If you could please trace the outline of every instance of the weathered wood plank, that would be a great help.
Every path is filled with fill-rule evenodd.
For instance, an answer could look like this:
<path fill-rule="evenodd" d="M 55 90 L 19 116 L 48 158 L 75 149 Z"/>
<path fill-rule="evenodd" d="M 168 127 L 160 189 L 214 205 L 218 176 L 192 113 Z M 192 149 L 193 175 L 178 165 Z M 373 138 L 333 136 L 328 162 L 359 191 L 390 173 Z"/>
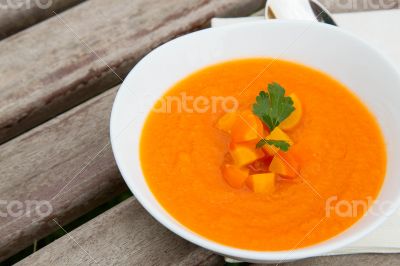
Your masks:
<path fill-rule="evenodd" d="M 147 0 L 121 0 L 117 1 L 101 0 L 89 0 L 73 8 L 0 42 L 0 144 L 25 131 L 121 82 L 115 73 L 123 78 L 136 62 L 155 47 L 177 36 L 205 26 L 213 16 L 246 16 L 263 7 L 264 0 L 171 0 L 167 1 Z"/>
<path fill-rule="evenodd" d="M 45 247 L 21 262 L 17 265 L 95 265 L 94 259 L 98 265 L 222 265 L 222 258 L 210 252 L 189 243 L 166 229 L 153 219 L 140 205 L 134 198 L 127 200 L 75 230 L 50 245 Z M 70 238 L 71 236 L 79 245 L 79 246 Z M 88 256 L 83 249 L 89 254 Z"/>
<path fill-rule="evenodd" d="M 27 133 L 0 146 L 0 193 L 1 197 L 0 208 L 0 261 L 10 256 L 41 238 L 53 232 L 58 227 L 50 220 L 55 217 L 59 218 L 63 223 L 67 223 L 122 192 L 126 189 L 125 184 L 119 174 L 109 144 L 109 118 L 113 101 L 117 88 L 114 88 L 32 130 Z M 42 216 L 47 210 L 45 204 L 39 212 L 34 205 L 29 207 L 29 200 L 46 200 L 51 204 L 52 212 L 49 216 Z M 10 211 L 11 204 L 16 204 Z"/>
<path fill-rule="evenodd" d="M 222 265 L 221 257 L 214 255 L 210 252 L 195 246 L 174 235 L 159 224 L 145 211 L 135 199 L 130 199 L 117 206 L 71 232 L 69 236 L 65 236 L 35 253 L 16 265 L 69 265 L 94 264 L 92 258 L 100 265 Z M 287 263 L 278 264 L 284 266 L 309 266 L 374 265 L 400 265 L 400 254 L 360 254 L 356 255 L 321 257 Z M 80 245 L 77 245 L 74 240 Z"/>
<path fill-rule="evenodd" d="M 86 0 L 23 0 L 25 1 L 17 0 L 0 0 L 0 40 L 31 26 L 54 15 L 53 11 L 59 13 L 66 9 L 67 9 Z"/>

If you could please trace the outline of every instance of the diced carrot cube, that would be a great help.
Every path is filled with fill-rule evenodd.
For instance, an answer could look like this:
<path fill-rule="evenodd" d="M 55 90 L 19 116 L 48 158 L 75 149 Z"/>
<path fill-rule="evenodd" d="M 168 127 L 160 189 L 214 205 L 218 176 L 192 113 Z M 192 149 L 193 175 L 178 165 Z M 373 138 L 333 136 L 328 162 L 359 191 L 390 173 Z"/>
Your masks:
<path fill-rule="evenodd" d="M 299 176 L 299 162 L 298 158 L 290 152 L 286 153 L 282 152 L 278 152 L 273 158 L 269 167 L 269 170 L 274 173 L 282 176 L 291 178 L 295 178 Z"/>
<path fill-rule="evenodd" d="M 241 188 L 245 183 L 247 179 L 249 174 L 249 170 L 245 168 L 242 168 L 238 166 L 234 165 L 225 164 L 222 169 L 223 176 L 226 181 L 231 187 L 236 188 Z"/>
<path fill-rule="evenodd" d="M 287 118 L 280 124 L 280 128 L 284 130 L 288 130 L 292 129 L 296 126 L 297 126 L 301 119 L 302 115 L 302 107 L 301 103 L 299 99 L 295 94 L 290 94 L 292 95 L 288 95 L 292 98 L 294 104 L 295 110 L 291 113 L 289 117 Z"/>
<path fill-rule="evenodd" d="M 235 149 L 235 147 L 238 147 L 245 146 L 251 149 L 255 149 L 257 144 L 259 140 L 257 139 L 253 140 L 247 142 L 244 142 L 236 143 L 232 141 L 231 142 L 229 146 L 231 150 Z"/>
<path fill-rule="evenodd" d="M 282 140 L 287 142 L 291 145 L 293 145 L 293 142 L 288 135 L 284 132 L 278 127 L 277 127 L 265 138 L 268 140 Z M 270 155 L 273 156 L 278 152 L 279 152 L 279 148 L 276 147 L 272 145 L 264 145 L 263 147 L 266 152 Z"/>
<path fill-rule="evenodd" d="M 230 152 L 233 159 L 236 165 L 241 166 L 243 166 L 251 163 L 265 156 L 265 155 L 260 149 L 256 149 L 256 147 L 251 147 L 247 145 L 235 145 L 233 149 Z"/>
<path fill-rule="evenodd" d="M 274 173 L 262 173 L 264 174 L 260 174 L 250 175 L 246 182 L 249 188 L 253 191 L 257 193 L 262 193 L 266 192 L 270 193 L 274 191 L 275 187 L 275 178 L 276 178 Z"/>
<path fill-rule="evenodd" d="M 263 130 L 263 125 L 260 119 L 256 116 L 250 111 L 244 111 L 239 113 L 235 122 L 232 127 L 231 133 L 232 141 L 236 143 L 241 142 L 245 142 L 253 140 L 262 138 Z"/>
<path fill-rule="evenodd" d="M 231 133 L 231 130 L 237 118 L 237 113 L 235 112 L 228 112 L 219 119 L 216 126 L 219 129 L 224 131 L 228 133 Z"/>

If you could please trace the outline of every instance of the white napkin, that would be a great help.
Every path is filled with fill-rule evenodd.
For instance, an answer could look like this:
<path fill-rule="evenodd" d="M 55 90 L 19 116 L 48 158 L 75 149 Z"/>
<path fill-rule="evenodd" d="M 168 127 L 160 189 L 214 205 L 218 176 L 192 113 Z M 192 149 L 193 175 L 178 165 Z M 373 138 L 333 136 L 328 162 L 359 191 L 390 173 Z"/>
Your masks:
<path fill-rule="evenodd" d="M 398 66 L 400 71 L 400 10 L 391 10 L 387 11 L 381 11 L 335 14 L 334 17 L 339 26 L 352 32 L 370 43 L 382 51 L 392 59 Z M 400 252 L 400 209 L 380 227 L 369 235 L 347 247 L 332 252 L 326 255 L 352 254 L 361 253 L 395 253 Z M 242 18 L 214 18 L 212 21 L 212 27 L 218 27 L 235 23 L 263 20 L 263 17 L 246 17 Z"/>

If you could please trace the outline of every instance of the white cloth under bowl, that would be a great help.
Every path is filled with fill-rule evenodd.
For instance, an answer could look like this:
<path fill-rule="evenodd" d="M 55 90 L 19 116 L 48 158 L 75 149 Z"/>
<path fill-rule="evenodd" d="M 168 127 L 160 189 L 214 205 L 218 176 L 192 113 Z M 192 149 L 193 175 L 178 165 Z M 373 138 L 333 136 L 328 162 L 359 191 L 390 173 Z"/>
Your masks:
<path fill-rule="evenodd" d="M 390 57 L 396 64 L 400 70 L 400 10 L 391 10 L 387 11 L 380 11 L 351 13 L 335 14 L 334 17 L 340 27 L 350 31 L 373 45 Z M 338 250 L 325 255 L 353 254 L 362 253 L 395 253 L 400 252 L 400 210 L 399 210 L 391 217 L 379 228 L 364 238 L 351 245 Z M 265 19 L 262 17 L 246 17 L 242 18 L 214 18 L 212 21 L 212 27 L 218 27 L 232 24 Z"/>

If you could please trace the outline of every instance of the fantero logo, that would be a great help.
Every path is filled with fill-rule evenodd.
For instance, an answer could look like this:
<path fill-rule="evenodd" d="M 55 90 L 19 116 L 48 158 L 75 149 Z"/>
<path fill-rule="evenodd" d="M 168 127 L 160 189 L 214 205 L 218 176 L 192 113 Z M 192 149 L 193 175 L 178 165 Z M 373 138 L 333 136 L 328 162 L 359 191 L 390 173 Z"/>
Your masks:
<path fill-rule="evenodd" d="M 323 2 L 328 9 L 337 8 L 335 9 L 344 10 L 372 10 L 389 9 L 394 8 L 398 6 L 400 2 L 400 0 L 335 0 L 337 1 L 331 0 L 327 0 L 329 1 L 323 1 Z"/>
<path fill-rule="evenodd" d="M 396 206 L 393 201 L 374 201 L 373 197 L 369 196 L 363 199 L 357 199 L 349 200 L 341 199 L 337 196 L 332 196 L 327 199 L 325 203 L 325 207 L 326 217 L 332 217 L 332 216 L 344 218 L 351 218 L 358 217 L 368 211 L 368 213 L 374 216 L 384 216 L 391 213 L 395 210 Z"/>
<path fill-rule="evenodd" d="M 15 200 L 0 200 L 0 217 L 4 218 L 8 217 L 12 217 L 16 218 L 21 216 L 32 217 L 34 216 L 45 217 L 51 214 L 53 210 L 53 208 L 49 201 L 43 200 L 40 201 L 36 200 L 27 200 L 23 201 Z"/>
<path fill-rule="evenodd" d="M 53 0 L 5 0 L 0 2 L 0 9 L 10 10 L 17 9 L 30 9 L 34 7 L 36 7 L 40 9 L 47 9 L 51 7 L 53 3 Z"/>

